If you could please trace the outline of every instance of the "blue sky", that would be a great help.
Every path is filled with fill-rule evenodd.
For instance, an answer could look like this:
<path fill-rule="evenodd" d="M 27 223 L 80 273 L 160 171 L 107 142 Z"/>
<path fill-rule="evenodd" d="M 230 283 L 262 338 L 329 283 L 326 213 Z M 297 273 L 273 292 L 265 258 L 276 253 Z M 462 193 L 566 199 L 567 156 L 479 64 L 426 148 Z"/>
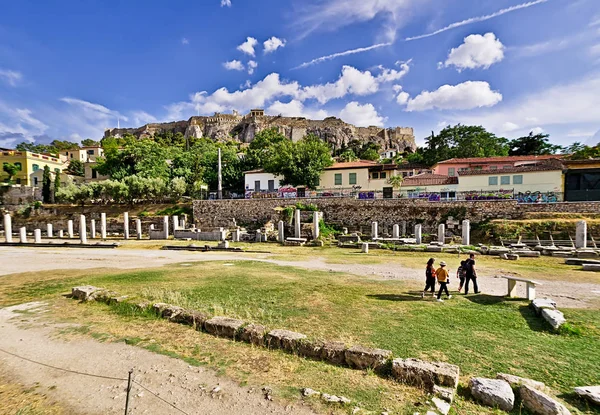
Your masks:
<path fill-rule="evenodd" d="M 0 146 L 11 146 L 23 140 L 46 142 L 52 139 L 101 138 L 105 128 L 187 119 L 193 115 L 264 107 L 268 113 L 317 118 L 335 116 L 357 125 L 414 126 L 417 141 L 451 123 L 480 124 L 499 135 L 511 138 L 544 130 L 560 145 L 578 141 L 594 144 L 600 140 L 600 0 L 226 0 L 68 1 L 0 0 Z"/>

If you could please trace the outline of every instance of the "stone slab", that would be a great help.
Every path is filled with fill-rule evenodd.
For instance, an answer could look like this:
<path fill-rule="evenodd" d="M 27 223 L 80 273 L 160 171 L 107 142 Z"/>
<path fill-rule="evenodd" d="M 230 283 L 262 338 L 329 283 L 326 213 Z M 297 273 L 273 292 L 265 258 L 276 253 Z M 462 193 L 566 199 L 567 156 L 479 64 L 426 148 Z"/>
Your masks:
<path fill-rule="evenodd" d="M 535 298 L 531 303 L 531 305 L 534 309 L 537 315 L 541 315 L 543 309 L 557 310 L 556 309 L 556 303 L 554 300 L 546 298 L 545 299 L 539 298 Z"/>
<path fill-rule="evenodd" d="M 86 285 L 88 286 L 83 286 L 73 287 L 72 290 L 71 297 L 81 301 L 88 301 L 93 293 L 97 291 L 102 290 L 102 288 L 94 287 L 96 286 Z"/>
<path fill-rule="evenodd" d="M 542 316 L 552 327 L 555 330 L 559 329 L 566 321 L 564 317 L 563 313 L 558 310 L 543 309 L 541 313 Z"/>
<path fill-rule="evenodd" d="M 195 328 L 197 330 L 202 330 L 204 323 L 210 318 L 205 314 L 196 310 L 185 309 L 176 315 L 171 317 L 171 321 L 181 324 L 188 325 Z"/>
<path fill-rule="evenodd" d="M 514 250 L 510 253 L 517 255 L 519 255 L 519 257 L 524 257 L 539 258 L 541 255 L 541 253 L 537 251 L 523 250 Z"/>
<path fill-rule="evenodd" d="M 392 356 L 392 352 L 389 350 L 370 348 L 359 345 L 355 345 L 345 351 L 345 361 L 348 366 L 359 369 L 377 369 L 385 365 L 388 360 Z"/>
<path fill-rule="evenodd" d="M 458 384 L 460 371 L 458 366 L 442 362 L 430 362 L 417 359 L 394 359 L 392 365 L 392 376 L 397 380 L 403 383 L 424 388 L 429 390 L 433 390 L 434 385 L 456 388 Z"/>
<path fill-rule="evenodd" d="M 490 407 L 497 407 L 505 411 L 509 412 L 514 408 L 515 397 L 514 393 L 509 383 L 504 380 L 500 379 L 471 378 L 469 382 L 469 386 L 472 396 L 478 401 Z"/>
<path fill-rule="evenodd" d="M 240 333 L 240 340 L 257 346 L 261 346 L 264 345 L 264 341 L 265 335 L 267 331 L 266 327 L 258 324 L 250 324 L 244 327 L 243 327 Z"/>
<path fill-rule="evenodd" d="M 583 271 L 598 272 L 600 272 L 600 264 L 583 264 Z"/>
<path fill-rule="evenodd" d="M 542 415 L 571 415 L 570 411 L 562 404 L 543 392 L 526 385 L 522 385 L 519 389 L 521 400 L 524 406 L 529 410 L 535 414 Z"/>
<path fill-rule="evenodd" d="M 565 260 L 565 264 L 568 265 L 577 265 L 592 264 L 596 264 L 600 265 L 600 260 L 596 259 L 591 259 L 571 258 L 566 258 Z"/>
<path fill-rule="evenodd" d="M 238 334 L 238 330 L 246 323 L 244 321 L 228 317 L 216 316 L 204 322 L 204 329 L 209 333 L 219 337 L 223 337 L 232 339 L 236 339 Z"/>
<path fill-rule="evenodd" d="M 596 405 L 600 406 L 600 386 L 584 386 L 582 387 L 578 387 L 574 388 L 574 393 L 588 400 L 592 403 Z"/>
<path fill-rule="evenodd" d="M 497 379 L 501 379 L 509 383 L 513 388 L 517 388 L 522 385 L 526 385 L 535 389 L 543 391 L 546 387 L 544 383 L 527 378 L 525 378 L 509 374 L 501 373 L 497 373 Z"/>
<path fill-rule="evenodd" d="M 279 349 L 292 353 L 297 353 L 299 346 L 300 341 L 304 341 L 307 337 L 306 335 L 299 333 L 281 329 L 275 329 L 266 334 L 266 341 L 268 348 Z"/>
<path fill-rule="evenodd" d="M 347 349 L 346 345 L 342 342 L 324 342 L 322 349 L 322 354 L 321 356 L 322 360 L 329 362 L 336 365 L 341 365 L 345 364 L 345 350 Z"/>

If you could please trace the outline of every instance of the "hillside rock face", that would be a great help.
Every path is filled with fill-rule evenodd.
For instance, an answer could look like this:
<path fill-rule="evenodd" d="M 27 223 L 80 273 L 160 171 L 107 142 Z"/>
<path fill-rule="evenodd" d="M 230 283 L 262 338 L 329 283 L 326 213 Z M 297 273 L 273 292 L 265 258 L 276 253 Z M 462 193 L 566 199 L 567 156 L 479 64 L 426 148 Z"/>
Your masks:
<path fill-rule="evenodd" d="M 372 142 L 379 144 L 383 150 L 396 150 L 402 152 L 415 152 L 416 146 L 413 129 L 409 127 L 381 128 L 373 126 L 369 127 L 357 127 L 334 117 L 330 117 L 323 120 L 309 120 L 302 117 L 264 116 L 262 111 L 253 110 L 250 114 L 242 116 L 235 112 L 231 114 L 216 114 L 210 117 L 202 116 L 195 116 L 186 121 L 181 121 L 157 124 L 150 124 L 137 128 L 114 128 L 105 130 L 105 137 L 113 136 L 120 137 L 127 133 L 140 138 L 147 138 L 168 131 L 175 133 L 179 132 L 188 137 L 200 138 L 205 137 L 220 141 L 224 140 L 235 139 L 243 143 L 250 143 L 256 134 L 263 130 L 270 128 L 276 128 L 284 135 L 295 142 L 308 134 L 315 134 L 335 148 L 340 148 L 353 140 L 358 140 L 363 143 Z"/>

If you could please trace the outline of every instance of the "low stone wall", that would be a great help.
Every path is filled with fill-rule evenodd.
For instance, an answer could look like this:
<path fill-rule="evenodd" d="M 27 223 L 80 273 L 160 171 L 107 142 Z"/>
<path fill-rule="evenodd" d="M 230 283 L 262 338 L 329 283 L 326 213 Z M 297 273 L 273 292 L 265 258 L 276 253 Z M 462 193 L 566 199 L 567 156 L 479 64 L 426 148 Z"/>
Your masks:
<path fill-rule="evenodd" d="M 12 186 L 10 187 L 4 187 L 0 188 L 0 206 L 10 211 L 42 199 L 42 189 L 25 186 Z"/>
<path fill-rule="evenodd" d="M 324 215 L 324 220 L 328 223 L 357 228 L 368 225 L 373 221 L 377 221 L 384 230 L 404 220 L 410 223 L 423 223 L 424 227 L 432 229 L 450 217 L 456 220 L 468 219 L 474 224 L 493 219 L 523 219 L 530 212 L 591 213 L 600 213 L 600 202 L 533 204 L 518 204 L 515 200 L 497 201 L 478 201 L 432 202 L 416 199 L 363 200 L 343 198 L 293 199 L 289 200 L 275 199 L 223 200 L 194 200 L 194 220 L 198 227 L 208 227 L 228 226 L 234 220 L 238 224 L 250 227 L 259 227 L 270 221 L 274 223 L 286 219 L 280 208 L 294 206 L 298 202 L 316 205 Z"/>

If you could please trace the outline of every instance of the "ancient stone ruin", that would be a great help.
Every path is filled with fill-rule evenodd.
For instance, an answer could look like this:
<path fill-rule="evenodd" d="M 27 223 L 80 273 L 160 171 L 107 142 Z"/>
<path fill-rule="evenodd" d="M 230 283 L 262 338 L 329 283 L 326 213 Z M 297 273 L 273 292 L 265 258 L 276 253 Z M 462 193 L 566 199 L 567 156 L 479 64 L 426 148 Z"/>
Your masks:
<path fill-rule="evenodd" d="M 383 128 L 374 126 L 366 127 L 358 127 L 347 123 L 336 117 L 329 117 L 323 120 L 310 120 L 303 117 L 265 116 L 263 110 L 252 110 L 248 115 L 240 115 L 235 111 L 231 114 L 224 114 L 216 113 L 212 116 L 195 116 L 186 121 L 148 124 L 138 128 L 112 128 L 105 131 L 105 137 L 120 137 L 126 134 L 131 134 L 139 138 L 151 138 L 155 135 L 167 132 L 184 134 L 186 138 L 190 137 L 197 138 L 206 137 L 215 140 L 229 140 L 233 138 L 243 143 L 250 143 L 256 134 L 265 129 L 274 128 L 291 140 L 297 141 L 308 134 L 315 134 L 335 148 L 340 148 L 353 140 L 357 140 L 363 143 L 372 142 L 380 145 L 383 150 L 396 150 L 400 152 L 415 152 L 416 146 L 413 128 L 407 127 Z"/>

